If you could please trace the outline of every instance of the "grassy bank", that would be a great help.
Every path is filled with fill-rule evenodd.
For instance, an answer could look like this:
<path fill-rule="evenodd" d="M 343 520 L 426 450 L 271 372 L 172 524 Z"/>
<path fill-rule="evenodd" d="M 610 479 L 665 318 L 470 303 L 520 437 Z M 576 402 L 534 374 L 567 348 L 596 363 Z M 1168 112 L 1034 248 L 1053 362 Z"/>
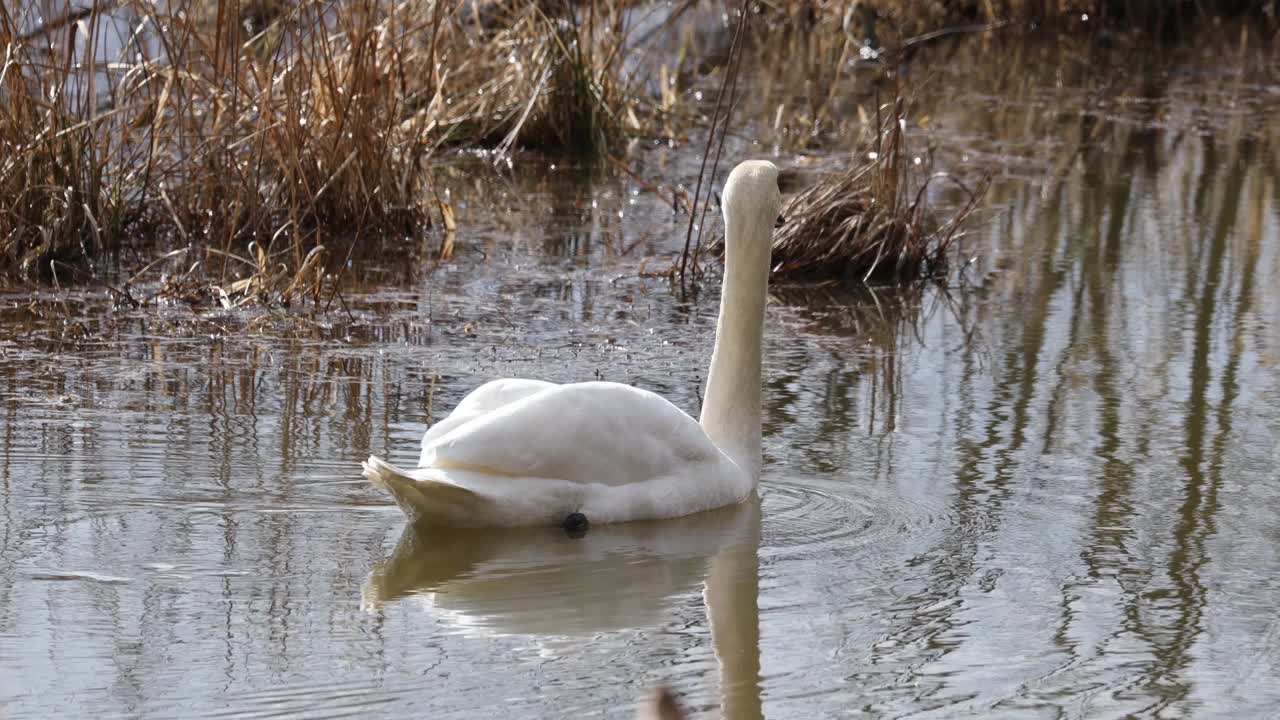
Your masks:
<path fill-rule="evenodd" d="M 976 25 L 1036 27 L 1075 31 L 1109 30 L 1174 35 L 1203 28 L 1205 24 L 1246 14 L 1273 22 L 1280 13 L 1280 5 L 1273 0 L 864 0 L 860 2 L 823 2 L 819 0 L 776 0 L 767 4 L 773 12 L 787 21 L 815 29 L 851 31 L 891 46 L 930 38 L 936 35 L 969 29 Z"/>
<path fill-rule="evenodd" d="M 0 8 L 0 44 L 5 47 L 0 96 L 0 271 L 46 275 L 57 261 L 82 260 L 140 238 L 156 237 L 175 245 L 202 245 L 217 250 L 218 263 L 302 267 L 308 254 L 334 236 L 350 238 L 377 232 L 413 233 L 443 219 L 431 187 L 431 155 L 442 146 L 509 148 L 520 145 L 589 153 L 612 142 L 626 123 L 637 125 L 645 109 L 617 80 L 623 39 L 619 4 L 558 18 L 536 4 L 464 7 L 451 3 L 356 0 L 352 2 L 249 3 L 216 0 L 174 13 L 140 0 L 127 0 L 51 18 L 38 19 L 34 4 Z"/>
<path fill-rule="evenodd" d="M 433 189 L 433 160 L 447 149 L 488 149 L 500 157 L 518 147 L 600 156 L 629 136 L 693 137 L 710 114 L 679 109 L 675 87 L 692 82 L 683 52 L 661 64 L 663 83 L 629 76 L 628 0 L 516 2 L 197 0 L 184 6 L 130 0 L 107 0 L 52 15 L 42 3 L 23 0 L 0 7 L 0 278 L 92 275 L 94 261 L 109 251 L 149 243 L 135 266 L 172 251 L 187 270 L 169 283 L 186 294 L 192 287 L 215 288 L 225 302 L 250 297 L 287 303 L 364 237 L 414 235 L 452 223 L 452 212 Z M 1268 13 L 1274 2 L 1192 0 L 1150 3 L 1115 0 L 965 0 L 842 2 L 767 0 L 747 35 L 762 59 L 778 30 L 799 30 L 834 41 L 813 43 L 811 64 L 836 67 L 830 84 L 834 89 L 851 46 L 866 43 L 889 46 L 931 31 L 975 23 L 1088 22 L 1152 29 L 1227 12 Z M 847 178 L 859 178 L 857 202 L 886 207 L 910 196 L 886 178 L 883 155 L 876 167 L 852 168 Z M 809 216 L 826 218 L 804 232 L 841 226 L 828 221 L 851 206 L 847 195 L 807 196 Z M 818 102 L 801 140 L 815 142 L 832 122 Z M 808 253 L 821 252 L 822 235 L 808 235 Z M 926 265 L 907 258 L 894 267 Z M 923 213 L 907 201 L 904 213 Z M 846 247 L 851 234 L 832 240 Z M 699 72 L 717 72 L 710 60 Z"/>
<path fill-rule="evenodd" d="M 887 109 L 887 118 L 869 145 L 866 161 L 806 188 L 788 203 L 784 211 L 787 221 L 775 235 L 772 255 L 774 279 L 807 283 L 841 282 L 850 284 L 887 285 L 912 282 L 918 279 L 944 279 L 948 273 L 951 252 L 967 220 L 980 205 L 990 183 L 990 175 L 978 179 L 972 189 L 948 174 L 932 174 L 927 167 L 918 167 L 904 130 L 907 124 L 907 103 L 900 99 Z M 956 182 L 968 198 L 949 219 L 939 218 L 926 200 L 929 187 L 934 182 Z"/>

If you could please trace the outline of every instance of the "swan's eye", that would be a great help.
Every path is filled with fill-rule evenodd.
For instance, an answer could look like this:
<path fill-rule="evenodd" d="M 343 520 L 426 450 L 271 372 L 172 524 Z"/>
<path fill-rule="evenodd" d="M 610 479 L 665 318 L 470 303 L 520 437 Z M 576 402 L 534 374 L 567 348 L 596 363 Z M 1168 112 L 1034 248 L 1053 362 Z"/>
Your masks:
<path fill-rule="evenodd" d="M 785 216 L 779 214 L 775 221 L 775 229 L 781 228 L 785 224 L 786 220 Z"/>

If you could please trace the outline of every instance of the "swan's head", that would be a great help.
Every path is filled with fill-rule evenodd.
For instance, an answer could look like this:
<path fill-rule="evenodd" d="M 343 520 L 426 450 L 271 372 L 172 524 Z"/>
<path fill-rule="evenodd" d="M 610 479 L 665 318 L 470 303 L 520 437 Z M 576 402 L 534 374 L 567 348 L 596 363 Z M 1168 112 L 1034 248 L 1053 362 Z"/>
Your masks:
<path fill-rule="evenodd" d="M 782 202 L 778 184 L 778 170 L 773 163 L 763 160 L 752 160 L 740 163 L 731 172 L 726 182 L 722 198 L 725 221 L 736 228 L 767 228 L 767 234 L 771 234 L 781 210 Z"/>

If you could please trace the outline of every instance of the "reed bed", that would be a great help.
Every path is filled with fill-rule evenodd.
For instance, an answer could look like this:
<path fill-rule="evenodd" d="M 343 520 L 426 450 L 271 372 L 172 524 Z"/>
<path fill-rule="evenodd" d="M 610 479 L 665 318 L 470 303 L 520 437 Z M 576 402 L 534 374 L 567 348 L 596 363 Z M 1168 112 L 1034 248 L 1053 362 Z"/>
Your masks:
<path fill-rule="evenodd" d="M 1007 25 L 1046 27 L 1087 31 L 1101 28 L 1174 34 L 1201 28 L 1206 21 L 1247 15 L 1274 22 L 1280 9 L 1274 0 L 862 0 L 858 2 L 835 0 L 765 0 L 771 13 L 787 26 L 855 33 L 892 48 L 908 46 L 954 32 Z"/>
<path fill-rule="evenodd" d="M 193 250 L 182 258 L 185 276 L 201 275 L 222 288 L 250 273 L 290 285 L 309 263 L 329 264 L 324 247 L 374 234 L 412 234 L 451 223 L 452 212 L 431 193 L 431 157 L 442 146 L 487 147 L 504 153 L 519 145 L 599 154 L 646 117 L 646 105 L 622 84 L 620 68 L 625 50 L 620 1 L 571 9 L 533 3 L 460 4 L 443 0 L 354 0 L 350 2 L 197 0 L 187 5 L 118 0 L 49 18 L 39 16 L 36 1 L 0 7 L 0 276 L 49 276 L 60 262 L 93 273 L 92 259 L 147 238 Z"/>
<path fill-rule="evenodd" d="M 603 157 L 629 135 L 678 135 L 706 117 L 672 108 L 675 96 L 664 80 L 660 98 L 626 74 L 633 53 L 624 16 L 632 0 L 349 0 L 195 0 L 165 4 L 142 0 L 100 0 L 51 16 L 47 0 L 0 4 L 0 277 L 96 276 L 95 261 L 118 249 L 137 255 L 126 286 L 159 276 L 175 297 L 213 299 L 232 306 L 249 301 L 285 304 L 323 294 L 319 287 L 367 237 L 417 237 L 453 229 L 453 210 L 433 192 L 433 164 L 443 148 L 485 148 L 501 159 L 519 146 Z M 935 273 L 967 210 L 934 228 L 910 167 L 899 165 L 897 129 L 889 128 L 877 160 L 797 197 L 778 246 L 780 276 L 859 275 L 868 281 Z M 1235 12 L 1267 13 L 1276 3 L 1259 0 L 1191 0 L 1149 4 L 1119 0 L 863 0 L 765 0 L 759 7 L 782 23 L 754 21 L 751 43 L 762 44 L 778 24 L 838 43 L 840 62 L 814 62 L 834 73 L 801 141 L 823 141 L 838 113 L 826 113 L 850 53 L 879 46 L 878 36 L 897 35 L 899 50 L 955 23 L 1041 22 L 1060 17 L 1156 28 L 1174 20 Z M 818 238 L 835 239 L 832 247 L 818 247 Z"/>
<path fill-rule="evenodd" d="M 956 179 L 943 173 L 930 174 L 908 150 L 906 132 L 906 100 L 898 97 L 866 155 L 867 160 L 838 175 L 821 180 L 798 194 L 784 207 L 785 222 L 775 234 L 772 252 L 772 275 L 776 280 L 810 282 L 850 281 L 865 284 L 904 284 L 923 279 L 946 278 L 951 252 L 965 224 L 979 206 L 990 184 L 990 175 L 984 176 L 972 190 Z M 967 195 L 965 202 L 945 221 L 938 220 L 928 202 L 927 191 L 933 182 L 953 181 Z"/>

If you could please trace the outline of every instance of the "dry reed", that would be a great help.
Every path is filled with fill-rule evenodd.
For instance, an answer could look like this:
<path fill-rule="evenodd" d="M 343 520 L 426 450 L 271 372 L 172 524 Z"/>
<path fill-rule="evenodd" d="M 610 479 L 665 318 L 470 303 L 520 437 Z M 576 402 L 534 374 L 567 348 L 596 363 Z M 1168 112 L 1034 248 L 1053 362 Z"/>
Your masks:
<path fill-rule="evenodd" d="M 105 252 L 151 238 L 189 250 L 149 269 L 230 291 L 229 300 L 297 295 L 299 273 L 317 277 L 343 257 L 334 247 L 374 235 L 410 235 L 449 221 L 449 209 L 431 199 L 431 158 L 441 146 L 492 147 L 501 156 L 518 146 L 601 155 L 623 137 L 672 120 L 665 86 L 660 111 L 625 75 L 630 48 L 624 15 L 629 0 L 480 1 L 426 0 L 193 0 L 189 3 L 101 0 L 58 17 L 40 16 L 49 2 L 21 0 L 0 7 L 0 277 L 48 275 L 56 261 L 89 268 Z M 885 26 L 901 38 L 956 22 L 1040 22 L 1089 14 L 1095 21 L 1161 27 L 1178 19 L 1231 12 L 1267 13 L 1276 3 L 1262 0 L 1192 0 L 1148 4 L 1129 0 L 865 0 L 861 3 L 808 0 L 770 0 L 764 4 L 794 28 L 823 27 L 869 37 Z M 892 181 L 884 154 L 876 164 L 800 201 L 781 240 L 801 248 L 796 219 L 806 214 L 844 243 L 838 250 L 797 252 L 778 272 L 798 275 L 833 263 L 820 256 L 852 257 L 848 238 L 872 228 L 882 239 L 874 242 L 868 278 L 886 268 L 909 276 L 918 256 L 886 263 L 897 244 L 908 250 L 919 245 L 910 227 L 886 218 L 925 213 L 918 199 Z M 879 217 L 882 200 L 862 209 L 867 196 L 892 199 L 901 212 Z M 919 261 L 927 273 L 936 249 Z"/>
<path fill-rule="evenodd" d="M 685 720 L 687 716 L 681 704 L 673 692 L 665 686 L 660 686 L 653 691 L 650 696 L 640 706 L 637 716 L 638 720 Z"/>
<path fill-rule="evenodd" d="M 446 0 L 355 0 L 343 3 L 206 0 L 181 8 L 137 0 L 103 1 L 59 18 L 38 18 L 35 1 L 0 6 L 0 220 L 0 275 L 47 276 L 54 261 L 84 265 L 108 249 L 138 246 L 139 239 L 156 238 L 199 250 L 183 258 L 182 274 L 190 277 L 193 263 L 212 286 L 248 289 L 246 274 L 279 279 L 285 291 L 307 263 L 329 264 L 317 248 L 374 234 L 407 234 L 426 229 L 435 213 L 449 214 L 430 199 L 430 154 L 442 145 L 489 146 L 503 152 L 526 145 L 599 154 L 646 115 L 645 104 L 620 81 L 625 44 L 620 0 L 567 9 L 532 3 L 460 5 Z"/>
<path fill-rule="evenodd" d="M 1088 31 L 1103 28 L 1144 32 L 1175 33 L 1181 30 L 1194 30 L 1210 19 L 1249 15 L 1274 22 L 1278 9 L 1275 0 L 864 0 L 847 2 L 820 0 L 771 0 L 765 3 L 776 17 L 789 26 L 830 31 L 841 30 L 883 41 L 890 47 L 902 46 L 954 29 L 961 29 L 979 24 L 1050 27 Z"/>
<path fill-rule="evenodd" d="M 985 176 L 960 208 L 945 222 L 936 221 L 925 196 L 930 183 L 951 176 L 921 172 L 907 148 L 905 101 L 900 98 L 891 106 L 891 116 L 882 124 L 868 162 L 835 177 L 825 179 L 799 193 L 784 209 L 785 224 L 775 234 L 772 255 L 775 280 L 817 281 L 852 281 L 867 284 L 907 283 L 924 278 L 945 277 L 953 244 L 961 237 L 961 228 L 980 204 L 991 179 Z"/>

